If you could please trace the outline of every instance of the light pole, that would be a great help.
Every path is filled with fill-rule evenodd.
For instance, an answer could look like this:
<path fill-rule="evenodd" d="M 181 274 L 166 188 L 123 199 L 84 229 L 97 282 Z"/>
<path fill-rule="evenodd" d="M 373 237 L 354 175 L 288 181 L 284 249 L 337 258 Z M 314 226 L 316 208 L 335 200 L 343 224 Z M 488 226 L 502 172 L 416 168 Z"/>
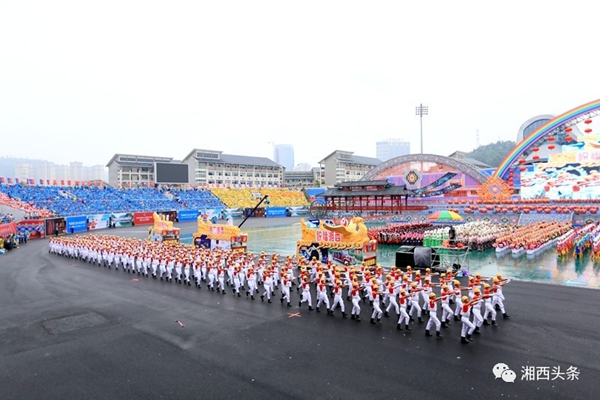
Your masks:
<path fill-rule="evenodd" d="M 423 126 L 422 122 L 423 120 L 423 116 L 427 116 L 428 114 L 428 106 L 423 106 L 421 103 L 420 105 L 416 107 L 416 115 L 420 117 L 420 153 L 423 154 Z M 421 173 L 423 173 L 423 162 L 421 162 Z"/>
<path fill-rule="evenodd" d="M 428 106 L 423 106 L 421 103 L 420 105 L 416 107 L 416 115 L 420 117 L 420 153 L 423 154 L 423 126 L 422 122 L 423 120 L 423 116 L 427 116 L 428 114 Z"/>

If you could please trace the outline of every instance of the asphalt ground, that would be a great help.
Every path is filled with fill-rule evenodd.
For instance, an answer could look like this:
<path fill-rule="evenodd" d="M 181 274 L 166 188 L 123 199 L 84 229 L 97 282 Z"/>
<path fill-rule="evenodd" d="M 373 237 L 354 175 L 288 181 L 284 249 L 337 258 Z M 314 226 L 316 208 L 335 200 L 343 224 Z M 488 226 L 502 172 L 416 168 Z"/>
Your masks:
<path fill-rule="evenodd" d="M 424 336 L 424 324 L 414 323 L 412 332 L 396 331 L 396 317 L 383 318 L 381 326 L 369 324 L 370 306 L 363 304 L 362 323 L 342 318 L 338 309 L 333 317 L 297 306 L 299 296 L 293 289 L 291 309 L 275 300 L 272 304 L 226 294 L 168 283 L 49 254 L 46 240 L 38 240 L 0 257 L 0 399 L 143 399 L 158 398 L 179 399 L 202 398 L 270 399 L 289 398 L 315 399 L 404 398 L 417 399 L 458 398 L 591 399 L 597 396 L 600 367 L 600 290 L 512 281 L 504 289 L 509 319 L 498 318 L 498 327 L 484 326 L 471 344 L 460 344 L 460 322 L 442 330 L 443 339 Z M 517 375 L 513 384 L 494 377 L 492 369 L 498 363 L 506 363 Z M 110 234 L 138 235 L 145 227 L 110 230 Z M 534 367 L 535 380 L 522 379 L 525 367 Z M 578 379 L 569 380 L 565 373 L 570 366 L 576 368 Z M 546 367 L 550 371 L 559 367 L 563 375 L 549 374 L 549 380 L 543 380 Z M 254 221 L 257 226 L 278 221 L 263 219 Z"/>

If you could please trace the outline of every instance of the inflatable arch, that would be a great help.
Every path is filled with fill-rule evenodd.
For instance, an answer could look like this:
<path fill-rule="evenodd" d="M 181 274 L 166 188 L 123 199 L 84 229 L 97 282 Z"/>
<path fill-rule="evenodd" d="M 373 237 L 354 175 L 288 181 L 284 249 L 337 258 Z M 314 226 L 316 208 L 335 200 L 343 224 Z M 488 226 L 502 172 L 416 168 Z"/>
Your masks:
<path fill-rule="evenodd" d="M 432 162 L 446 166 L 462 172 L 471 177 L 481 184 L 487 181 L 487 177 L 474 167 L 466 163 L 456 159 L 438 155 L 428 154 L 411 154 L 409 155 L 400 156 L 386 161 L 380 164 L 371 170 L 362 177 L 360 181 L 366 181 L 380 179 L 387 179 L 386 171 L 398 165 L 411 162 Z"/>

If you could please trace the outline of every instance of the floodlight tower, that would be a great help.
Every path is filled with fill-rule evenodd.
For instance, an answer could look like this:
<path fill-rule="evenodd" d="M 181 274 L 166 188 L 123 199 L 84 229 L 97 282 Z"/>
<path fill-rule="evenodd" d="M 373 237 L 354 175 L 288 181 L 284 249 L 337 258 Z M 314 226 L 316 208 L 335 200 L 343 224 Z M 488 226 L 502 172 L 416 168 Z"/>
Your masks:
<path fill-rule="evenodd" d="M 423 153 L 423 125 L 422 120 L 423 122 L 423 116 L 427 116 L 428 114 L 428 106 L 423 106 L 423 104 L 420 104 L 420 105 L 416 107 L 416 115 L 420 117 L 420 150 L 421 156 Z M 423 162 L 421 162 L 421 173 L 423 173 Z"/>
<path fill-rule="evenodd" d="M 423 116 L 427 116 L 428 114 L 428 106 L 425 106 L 421 104 L 420 105 L 416 107 L 416 115 L 420 117 L 420 151 L 422 155 L 423 153 L 423 126 L 422 122 L 423 120 Z"/>

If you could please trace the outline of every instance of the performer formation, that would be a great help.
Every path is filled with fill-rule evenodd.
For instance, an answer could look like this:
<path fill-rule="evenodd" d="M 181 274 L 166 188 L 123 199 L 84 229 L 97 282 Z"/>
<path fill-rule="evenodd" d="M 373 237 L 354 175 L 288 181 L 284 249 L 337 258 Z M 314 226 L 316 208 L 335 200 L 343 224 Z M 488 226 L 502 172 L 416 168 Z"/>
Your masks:
<path fill-rule="evenodd" d="M 335 265 L 330 260 L 326 264 L 302 258 L 297 260 L 290 256 L 245 253 L 219 249 L 212 250 L 179 244 L 167 244 L 145 240 L 102 235 L 50 238 L 49 253 L 80 260 L 103 267 L 167 282 L 207 289 L 224 295 L 228 293 L 254 301 L 259 296 L 262 302 L 272 303 L 273 298 L 278 296 L 281 304 L 292 308 L 292 287 L 296 286 L 298 306 L 321 312 L 321 307 L 331 317 L 339 307 L 342 318 L 347 318 L 346 301 L 350 302 L 350 319 L 360 323 L 363 307 L 370 306 L 370 324 L 382 324 L 382 317 L 397 319 L 396 326 L 398 330 L 411 330 L 415 325 L 423 327 L 426 336 L 443 337 L 441 329 L 447 329 L 453 320 L 461 323 L 461 343 L 467 344 L 473 341 L 473 335 L 481 334 L 480 327 L 486 325 L 497 328 L 498 310 L 504 319 L 509 318 L 506 312 L 502 287 L 510 281 L 499 274 L 492 278 L 483 278 L 478 274 L 469 277 L 468 285 L 464 288 L 450 270 L 438 275 L 426 269 L 423 274 L 408 267 L 404 271 L 394 267 L 386 270 L 380 266 L 370 267 L 365 266 Z M 313 308 L 313 292 L 316 302 Z M 427 322 L 422 318 L 428 316 Z"/>

